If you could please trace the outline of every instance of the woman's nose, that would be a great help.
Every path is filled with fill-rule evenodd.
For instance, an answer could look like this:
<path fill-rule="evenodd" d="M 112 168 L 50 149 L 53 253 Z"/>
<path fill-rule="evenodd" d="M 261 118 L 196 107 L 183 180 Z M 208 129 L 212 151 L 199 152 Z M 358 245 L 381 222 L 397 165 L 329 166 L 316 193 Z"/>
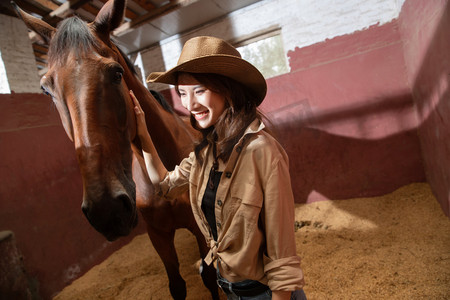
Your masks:
<path fill-rule="evenodd" d="M 185 108 L 189 111 L 191 111 L 194 105 L 194 96 L 193 98 L 189 93 L 185 95 L 183 103 Z"/>

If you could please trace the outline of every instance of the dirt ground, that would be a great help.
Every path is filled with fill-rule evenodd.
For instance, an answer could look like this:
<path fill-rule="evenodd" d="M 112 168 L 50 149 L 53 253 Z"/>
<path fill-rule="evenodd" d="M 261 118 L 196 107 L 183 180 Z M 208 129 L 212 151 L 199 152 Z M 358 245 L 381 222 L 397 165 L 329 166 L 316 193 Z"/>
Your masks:
<path fill-rule="evenodd" d="M 298 253 L 302 258 L 302 265 L 305 275 L 306 285 L 304 289 L 308 299 L 450 299 L 450 221 L 444 214 L 431 192 L 428 184 L 421 183 L 405 186 L 390 194 L 380 197 L 321 202 L 296 206 L 296 223 L 298 228 L 296 235 Z M 144 233 L 113 254 L 106 260 L 93 268 L 57 295 L 53 300 L 128 299 L 170 299 L 167 278 L 161 262 L 147 237 Z M 181 272 L 187 283 L 188 299 L 209 299 L 209 294 L 202 284 L 195 265 L 198 259 L 198 253 L 193 236 L 187 230 L 178 230 L 176 237 L 176 243 L 181 263 Z"/>

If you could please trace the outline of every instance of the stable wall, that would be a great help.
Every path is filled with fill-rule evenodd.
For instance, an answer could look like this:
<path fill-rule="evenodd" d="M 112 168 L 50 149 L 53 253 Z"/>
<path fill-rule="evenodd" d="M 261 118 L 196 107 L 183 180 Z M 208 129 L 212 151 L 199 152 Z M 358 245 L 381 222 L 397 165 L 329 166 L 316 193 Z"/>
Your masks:
<path fill-rule="evenodd" d="M 0 93 L 9 93 L 14 90 L 17 93 L 37 93 L 40 91 L 39 76 L 31 42 L 30 41 L 27 28 L 22 20 L 2 14 L 0 18 Z"/>
<path fill-rule="evenodd" d="M 267 100 L 261 107 L 272 119 L 280 139 L 289 155 L 294 194 L 297 202 L 311 202 L 319 200 L 374 196 L 388 193 L 406 184 L 425 180 L 416 128 L 417 122 L 404 67 L 403 50 L 398 28 L 398 24 L 396 20 L 382 26 L 374 26 L 366 30 L 328 40 L 308 47 L 298 48 L 288 53 L 291 70 L 288 74 L 268 80 L 269 90 Z"/>
<path fill-rule="evenodd" d="M 290 73 L 267 79 L 269 93 L 260 108 L 271 120 L 278 138 L 289 154 L 295 201 L 299 203 L 364 196 L 374 196 L 390 192 L 402 185 L 425 180 L 420 147 L 416 129 L 418 125 L 405 66 L 403 45 L 399 29 L 398 17 L 403 1 L 390 0 L 350 1 L 319 1 L 265 0 L 233 13 L 215 22 L 163 41 L 159 45 L 145 50 L 135 57 L 143 76 L 153 71 L 162 71 L 175 65 L 184 42 L 191 37 L 199 35 L 213 35 L 229 41 L 241 41 L 270 29 L 278 28 L 288 61 Z M 171 98 L 177 111 L 187 113 L 181 106 L 175 93 L 171 90 L 164 93 Z M 167 85 L 149 84 L 150 89 L 167 89 Z"/>
<path fill-rule="evenodd" d="M 44 299 L 49 299 L 58 291 L 95 265 L 99 263 L 120 247 L 129 242 L 132 236 L 111 243 L 93 229 L 81 212 L 82 186 L 80 175 L 73 145 L 66 135 L 50 98 L 41 94 L 0 94 L 0 169 L 0 231 L 9 230 L 14 232 L 18 249 L 22 253 L 26 270 L 30 279 L 30 288 Z M 141 225 L 133 234 L 145 232 Z"/>
<path fill-rule="evenodd" d="M 400 17 L 401 31 L 404 44 L 405 62 L 408 73 L 408 81 L 411 88 L 418 117 L 419 124 L 418 129 L 427 179 L 444 212 L 450 217 L 450 5 L 448 0 L 407 0 L 403 8 Z"/>
<path fill-rule="evenodd" d="M 425 181 L 417 129 L 417 119 L 407 78 L 398 21 L 394 21 L 381 26 L 373 26 L 366 30 L 338 37 L 288 52 L 291 73 L 268 79 L 268 94 L 260 108 L 271 121 L 273 130 L 290 157 L 290 169 L 295 201 L 300 204 L 323 200 L 373 196 L 386 194 L 408 183 Z M 164 93 L 171 98 L 176 110 L 186 113 L 173 90 Z"/>

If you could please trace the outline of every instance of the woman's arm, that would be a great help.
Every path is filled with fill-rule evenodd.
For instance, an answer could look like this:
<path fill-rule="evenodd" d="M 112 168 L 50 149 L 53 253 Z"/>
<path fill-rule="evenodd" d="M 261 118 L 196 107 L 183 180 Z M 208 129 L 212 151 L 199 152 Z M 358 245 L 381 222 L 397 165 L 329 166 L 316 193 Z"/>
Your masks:
<path fill-rule="evenodd" d="M 145 114 L 142 109 L 137 99 L 132 91 L 130 91 L 130 95 L 135 105 L 134 109 L 136 116 L 137 129 L 137 133 L 141 142 L 142 146 L 143 154 L 148 175 L 151 181 L 154 186 L 158 186 L 158 185 L 168 172 L 161 160 L 158 154 L 150 136 L 147 129 L 145 118 Z"/>

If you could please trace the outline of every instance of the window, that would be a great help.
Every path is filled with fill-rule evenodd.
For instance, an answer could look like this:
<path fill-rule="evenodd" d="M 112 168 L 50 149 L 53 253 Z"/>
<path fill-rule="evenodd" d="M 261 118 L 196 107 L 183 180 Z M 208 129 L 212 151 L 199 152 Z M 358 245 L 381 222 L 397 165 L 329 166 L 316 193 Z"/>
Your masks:
<path fill-rule="evenodd" d="M 289 72 L 289 69 L 284 51 L 283 43 L 281 35 L 279 31 L 277 31 L 255 38 L 249 39 L 236 45 L 237 49 L 241 54 L 242 58 L 253 64 L 263 75 L 266 79 Z"/>

